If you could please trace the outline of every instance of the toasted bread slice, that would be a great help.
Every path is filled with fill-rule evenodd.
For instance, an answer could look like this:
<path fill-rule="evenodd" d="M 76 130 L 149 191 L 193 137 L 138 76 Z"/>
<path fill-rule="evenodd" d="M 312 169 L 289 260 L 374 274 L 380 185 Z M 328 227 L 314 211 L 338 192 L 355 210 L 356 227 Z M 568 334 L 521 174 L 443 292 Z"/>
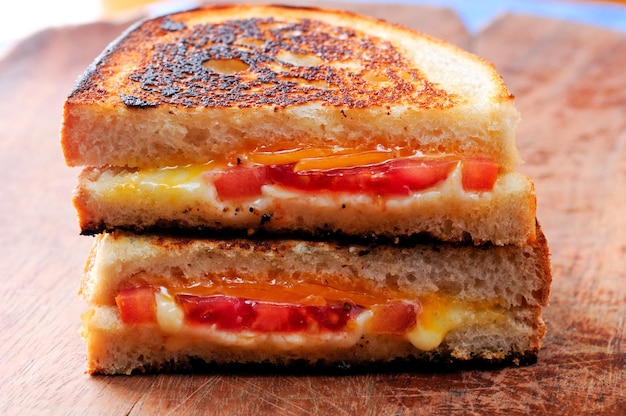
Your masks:
<path fill-rule="evenodd" d="M 416 153 L 491 158 L 508 172 L 520 161 L 514 141 L 519 116 L 510 93 L 492 64 L 444 42 L 383 21 L 344 12 L 274 6 L 248 6 L 240 5 L 203 8 L 141 22 L 110 45 L 81 76 L 65 104 L 61 137 L 66 160 L 70 166 L 89 165 L 149 168 L 204 163 L 213 160 L 231 160 L 240 154 L 261 148 L 273 151 L 304 148 L 399 149 Z"/>
<path fill-rule="evenodd" d="M 551 277 L 545 238 L 539 229 L 537 242 L 528 246 L 484 247 L 463 246 L 437 243 L 391 246 L 293 240 L 219 240 L 156 236 L 140 236 L 119 232 L 97 236 L 82 282 L 81 291 L 90 308 L 83 318 L 83 336 L 87 341 L 89 369 L 92 373 L 129 373 L 136 371 L 187 369 L 195 361 L 223 364 L 242 363 L 268 363 L 284 365 L 299 361 L 311 364 L 368 364 L 404 359 L 421 361 L 439 358 L 446 362 L 461 362 L 474 359 L 496 362 L 536 357 L 545 331 L 540 309 L 547 304 Z M 155 298 L 155 318 L 144 321 L 134 319 L 126 309 L 122 293 L 140 288 Z M 225 306 L 239 304 L 224 326 L 217 305 Z M 327 321 L 319 317 L 328 305 L 342 305 Z M 199 317 L 182 305 L 190 300 L 201 309 Z M 265 315 L 258 310 L 259 305 L 265 305 Z M 412 323 L 405 320 L 408 309 Z"/>

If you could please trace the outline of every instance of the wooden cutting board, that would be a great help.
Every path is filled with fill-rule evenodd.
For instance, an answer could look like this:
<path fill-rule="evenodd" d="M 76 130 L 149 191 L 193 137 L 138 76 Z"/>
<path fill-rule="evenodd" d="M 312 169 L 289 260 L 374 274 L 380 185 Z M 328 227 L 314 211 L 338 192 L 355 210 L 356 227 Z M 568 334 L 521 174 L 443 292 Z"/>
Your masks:
<path fill-rule="evenodd" d="M 550 307 L 545 310 L 548 332 L 537 365 L 480 371 L 334 375 L 314 374 L 230 374 L 160 375 L 125 377 L 91 377 L 85 374 L 84 347 L 78 335 L 79 317 L 86 307 L 77 295 L 79 278 L 92 238 L 80 237 L 70 198 L 78 170 L 65 167 L 58 139 L 62 102 L 76 78 L 102 49 L 129 23 L 99 23 L 44 31 L 25 40 L 0 62 L 0 267 L 3 289 L 0 293 L 0 414 L 92 415 L 107 414 L 303 414 L 367 415 L 436 413 L 487 414 L 626 414 L 626 113 L 626 35 L 566 22 L 513 15 L 502 16 L 477 35 L 469 36 L 458 17 L 449 10 L 413 6 L 334 4 L 410 26 L 467 48 L 494 62 L 515 95 L 524 119 L 517 142 L 526 163 L 521 169 L 536 180 L 538 215 L 551 246 L 554 277 Z"/>

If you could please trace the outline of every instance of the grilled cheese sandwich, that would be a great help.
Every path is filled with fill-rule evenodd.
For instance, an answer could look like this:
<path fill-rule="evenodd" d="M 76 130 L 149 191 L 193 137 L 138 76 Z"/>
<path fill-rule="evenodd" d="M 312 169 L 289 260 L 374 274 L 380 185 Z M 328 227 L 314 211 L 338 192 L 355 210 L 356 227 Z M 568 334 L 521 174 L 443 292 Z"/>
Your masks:
<path fill-rule="evenodd" d="M 273 365 L 385 365 L 397 359 L 421 365 L 436 362 L 530 362 L 537 356 L 545 330 L 540 311 L 547 303 L 551 279 L 547 243 L 535 218 L 536 205 L 533 180 L 514 170 L 520 161 L 514 139 L 520 118 L 512 95 L 491 63 L 445 43 L 388 22 L 340 11 L 265 5 L 232 5 L 201 8 L 141 21 L 108 46 L 81 76 L 64 104 L 61 143 L 68 166 L 83 166 L 74 197 L 82 234 L 97 234 L 80 287 L 88 306 L 81 333 L 87 344 L 88 372 L 110 374 L 195 369 L 197 364 L 269 363 Z"/>

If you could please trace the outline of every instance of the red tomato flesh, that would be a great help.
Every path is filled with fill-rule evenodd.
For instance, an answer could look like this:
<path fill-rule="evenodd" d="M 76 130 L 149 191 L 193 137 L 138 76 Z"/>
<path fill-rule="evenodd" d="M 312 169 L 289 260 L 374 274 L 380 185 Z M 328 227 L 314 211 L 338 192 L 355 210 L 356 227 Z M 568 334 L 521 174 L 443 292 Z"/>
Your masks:
<path fill-rule="evenodd" d="M 258 165 L 249 167 L 238 166 L 222 170 L 205 172 L 204 175 L 212 181 L 216 189 L 218 196 L 221 200 L 227 200 L 256 197 L 261 195 L 261 187 L 268 182 L 266 170 L 265 166 Z"/>
<path fill-rule="evenodd" d="M 349 321 L 361 313 L 363 308 L 350 303 L 315 306 L 257 301 L 222 295 L 203 296 L 184 294 L 175 295 L 176 302 L 182 307 L 187 323 L 198 325 L 214 325 L 221 330 L 237 332 L 244 330 L 266 333 L 339 332 L 345 329 Z M 370 329 L 373 333 L 382 334 L 402 335 L 415 326 L 419 309 L 418 305 L 402 302 L 385 303 L 371 306 L 373 313 Z M 123 322 L 127 324 L 143 324 L 156 322 L 156 312 L 155 289 L 151 287 L 139 287 L 122 290 L 115 299 Z"/>
<path fill-rule="evenodd" d="M 138 287 L 134 288 L 121 290 L 115 299 L 117 305 L 120 312 L 121 321 L 128 324 L 133 324 L 152 323 L 156 322 L 156 311 L 155 290 L 151 287 Z"/>
<path fill-rule="evenodd" d="M 491 191 L 497 179 L 499 167 L 499 165 L 490 159 L 482 158 L 474 158 L 472 159 L 467 159 L 462 161 L 462 185 L 465 191 Z"/>
<path fill-rule="evenodd" d="M 257 197 L 261 195 L 261 187 L 266 184 L 275 184 L 295 190 L 307 192 L 318 192 L 322 191 L 356 193 L 384 196 L 404 196 L 427 189 L 446 179 L 460 160 L 450 159 L 417 159 L 405 158 L 372 165 L 322 170 L 314 170 L 294 171 L 295 164 L 238 166 L 216 171 L 208 171 L 204 173 L 205 178 L 215 186 L 218 196 L 222 200 L 231 200 Z M 467 191 L 491 191 L 498 176 L 498 164 L 485 158 L 468 158 L 462 160 L 462 186 Z"/>
<path fill-rule="evenodd" d="M 300 307 L 284 304 L 276 304 L 264 302 L 252 302 L 252 306 L 255 313 L 255 318 L 249 329 L 261 332 L 298 332 L 306 330 L 308 326 L 307 316 L 305 311 Z"/>
<path fill-rule="evenodd" d="M 275 183 L 288 188 L 312 192 L 325 191 L 372 194 L 377 195 L 407 195 L 413 192 L 429 188 L 446 179 L 457 162 L 450 160 L 432 160 L 398 159 L 376 165 L 324 170 L 314 170 L 294 172 L 293 165 L 273 165 L 268 167 L 268 177 Z"/>
<path fill-rule="evenodd" d="M 219 329 L 240 331 L 241 329 L 250 327 L 254 320 L 254 312 L 252 306 L 243 299 L 234 297 L 215 296 L 176 295 L 176 302 L 183 308 L 186 319 L 190 322 L 195 323 L 216 324 Z"/>
<path fill-rule="evenodd" d="M 362 309 L 350 303 L 345 303 L 342 305 L 332 305 L 321 307 L 311 306 L 307 306 L 306 310 L 308 314 L 317 324 L 319 329 L 333 331 L 341 331 L 346 325 L 348 320 L 353 314 L 358 315 Z"/>
<path fill-rule="evenodd" d="M 339 331 L 344 329 L 350 319 L 361 310 L 355 306 L 347 307 L 343 305 L 309 306 L 257 301 L 219 295 L 211 296 L 202 296 L 179 294 L 176 298 L 177 303 L 183 308 L 186 320 L 192 324 L 215 325 L 218 329 L 234 331 L 248 330 L 260 332 L 272 332 L 289 333 L 309 331 Z"/>
<path fill-rule="evenodd" d="M 380 334 L 402 335 L 416 325 L 417 321 L 417 317 L 420 307 L 414 304 L 401 302 L 392 302 L 394 303 L 372 305 L 373 315 L 372 320 L 370 323 L 370 330 L 375 333 Z"/>

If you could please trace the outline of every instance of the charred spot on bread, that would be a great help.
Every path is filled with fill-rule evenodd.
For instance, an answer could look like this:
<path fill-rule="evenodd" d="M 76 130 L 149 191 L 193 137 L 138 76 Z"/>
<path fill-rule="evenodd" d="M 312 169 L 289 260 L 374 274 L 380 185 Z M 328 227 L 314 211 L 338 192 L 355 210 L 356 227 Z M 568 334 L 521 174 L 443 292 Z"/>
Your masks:
<path fill-rule="evenodd" d="M 243 374 L 316 375 L 395 374 L 408 371 L 421 374 L 484 370 L 495 370 L 510 366 L 529 366 L 537 363 L 538 351 L 532 351 L 504 353 L 501 357 L 486 357 L 476 354 L 466 359 L 460 359 L 453 357 L 447 352 L 438 351 L 434 352 L 425 352 L 411 357 L 395 359 L 387 361 L 378 361 L 351 363 L 345 361 L 309 360 L 302 359 L 266 360 L 262 362 L 236 362 L 220 363 L 208 361 L 196 356 L 181 357 L 175 361 L 168 361 L 160 363 L 148 363 L 133 370 L 131 374 L 172 373 L 215 374 Z M 364 344 L 360 344 L 357 348 L 363 348 Z"/>
<path fill-rule="evenodd" d="M 123 93 L 119 95 L 121 100 L 126 106 L 130 107 L 147 108 L 156 106 L 156 104 L 149 102 L 138 97 L 133 95 L 123 94 Z"/>
<path fill-rule="evenodd" d="M 174 21 L 168 17 L 166 17 L 161 21 L 160 28 L 166 31 L 179 31 L 186 28 L 188 26 L 183 22 L 178 22 Z"/>
<path fill-rule="evenodd" d="M 221 23 L 188 25 L 172 16 L 147 22 L 129 33 L 122 49 L 129 49 L 141 42 L 151 41 L 155 45 L 150 53 L 137 54 L 136 70 L 128 75 L 128 90 L 119 96 L 125 106 L 147 108 L 164 104 L 192 107 L 251 107 L 269 105 L 280 107 L 316 102 L 350 108 L 360 108 L 402 102 L 424 108 L 444 108 L 453 106 L 459 98 L 429 81 L 393 44 L 380 38 L 362 33 L 347 27 L 333 25 L 314 19 L 302 18 L 294 22 L 271 17 L 238 19 Z M 96 71 L 103 71 L 109 61 L 114 62 L 114 57 L 107 54 L 101 57 L 103 62 Z M 348 66 L 352 68 L 349 76 L 344 69 Z"/>

